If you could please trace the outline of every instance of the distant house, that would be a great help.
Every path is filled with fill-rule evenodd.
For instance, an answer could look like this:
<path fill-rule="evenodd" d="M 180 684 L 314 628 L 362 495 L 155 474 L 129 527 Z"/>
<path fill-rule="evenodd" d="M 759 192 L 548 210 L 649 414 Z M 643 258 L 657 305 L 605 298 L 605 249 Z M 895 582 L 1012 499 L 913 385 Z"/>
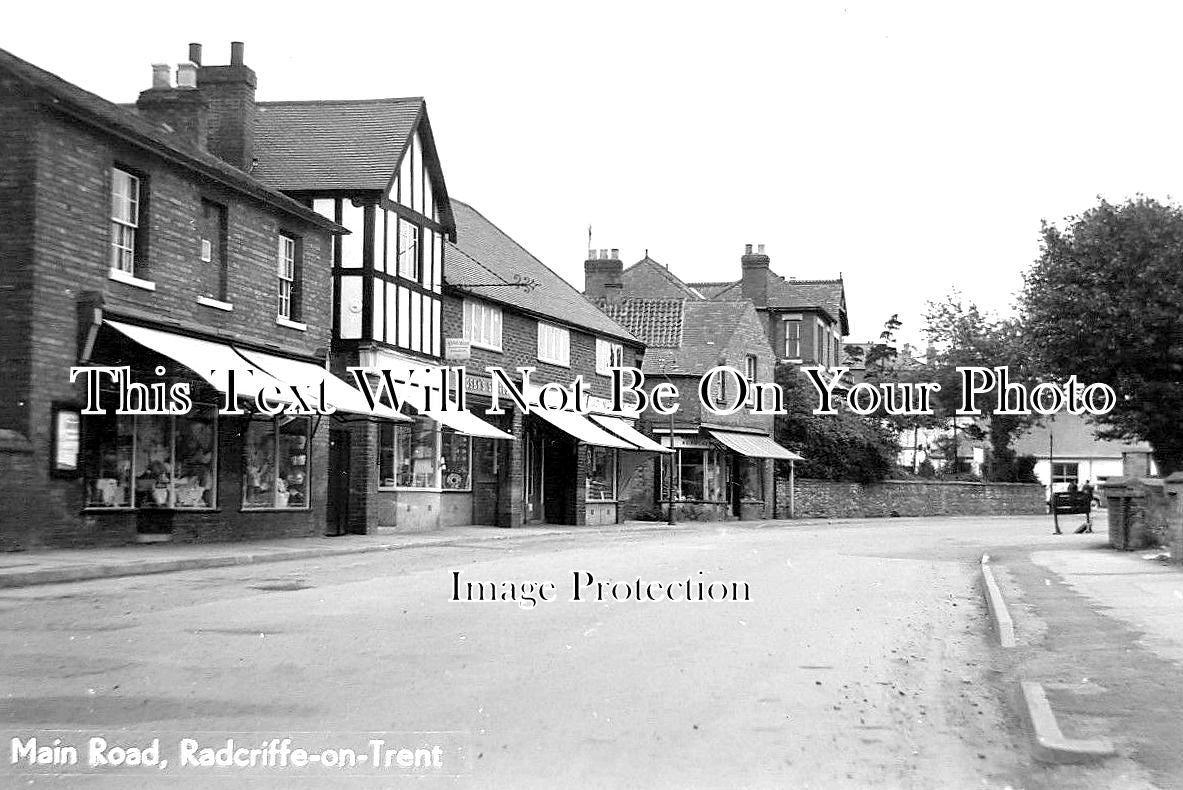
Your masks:
<path fill-rule="evenodd" d="M 643 367 L 648 388 L 667 381 L 678 387 L 680 410 L 671 418 L 649 410 L 641 417 L 645 430 L 676 451 L 672 464 L 654 465 L 654 486 L 646 492 L 634 489 L 634 506 L 669 503 L 671 495 L 680 516 L 712 519 L 772 517 L 775 513 L 772 458 L 791 460 L 799 457 L 773 442 L 773 415 L 752 415 L 746 406 L 731 414 L 720 414 L 700 402 L 699 382 L 714 366 L 731 366 L 750 382 L 772 382 L 776 360 L 754 305 L 748 300 L 709 301 L 648 256 L 625 271 L 618 255 L 602 251 L 585 262 L 585 295 L 647 346 Z M 725 410 L 736 398 L 737 382 L 720 376 L 711 382 L 707 405 Z"/>
<path fill-rule="evenodd" d="M 755 307 L 766 334 L 779 362 L 834 367 L 841 363 L 843 338 L 850 334 L 842 279 L 814 280 L 786 278 L 770 270 L 770 259 L 760 244 L 755 253 L 749 243 L 741 259 L 741 277 L 738 281 L 690 283 L 686 286 L 709 300 L 719 301 L 750 300 Z"/>
<path fill-rule="evenodd" d="M 1093 427 L 1081 416 L 1059 414 L 1030 429 L 1015 442 L 1014 449 L 1018 455 L 1032 455 L 1037 459 L 1035 473 L 1043 485 L 1057 492 L 1066 490 L 1069 484 L 1075 482 L 1079 487 L 1090 481 L 1094 486 L 1112 477 L 1125 476 L 1149 476 L 1157 473 L 1149 445 L 1144 443 L 1126 443 L 1096 438 Z"/>

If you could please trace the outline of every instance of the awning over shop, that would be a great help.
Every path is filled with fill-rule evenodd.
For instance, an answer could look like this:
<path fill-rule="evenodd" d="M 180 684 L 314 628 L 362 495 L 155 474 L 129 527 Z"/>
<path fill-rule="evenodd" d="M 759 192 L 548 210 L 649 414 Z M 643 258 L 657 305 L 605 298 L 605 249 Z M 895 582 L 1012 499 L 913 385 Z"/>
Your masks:
<path fill-rule="evenodd" d="M 663 446 L 638 431 L 627 421 L 621 418 L 592 414 L 590 419 L 613 434 L 635 445 L 637 449 L 663 453 L 673 453 L 672 449 Z"/>
<path fill-rule="evenodd" d="M 410 418 L 378 402 L 372 410 L 361 392 L 322 367 L 309 363 L 255 351 L 236 349 L 244 358 L 275 378 L 289 384 L 300 385 L 302 389 L 319 393 L 322 380 L 326 401 L 339 412 L 376 417 L 401 422 L 411 422 Z"/>
<path fill-rule="evenodd" d="M 761 458 L 770 458 L 784 460 L 803 460 L 803 457 L 781 446 L 766 436 L 728 431 L 708 429 L 707 432 L 716 440 L 733 451 L 745 456 Z"/>
<path fill-rule="evenodd" d="M 428 410 L 424 409 L 427 399 L 426 389 L 430 388 L 436 390 L 435 400 L 439 401 L 439 388 L 429 381 L 428 369 L 436 369 L 441 366 L 401 356 L 385 350 L 373 352 L 372 358 L 363 359 L 363 366 L 390 370 L 392 382 L 400 401 L 414 407 L 417 412 L 464 434 L 487 438 L 512 439 L 512 435 L 499 429 L 468 411 L 460 409 L 454 399 L 449 399 L 449 410 Z"/>
<path fill-rule="evenodd" d="M 273 400 L 289 403 L 295 401 L 293 396 L 284 397 L 282 393 L 287 390 L 282 381 L 275 378 L 245 359 L 228 344 L 213 342 L 169 332 L 137 326 L 111 320 L 104 320 L 106 324 L 137 343 L 170 358 L 191 370 L 221 393 L 227 393 L 230 387 L 229 372 L 235 371 L 235 390 L 245 395 L 250 395 L 265 387 L 277 387 L 281 394 Z"/>
<path fill-rule="evenodd" d="M 539 406 L 531 406 L 531 413 L 541 418 L 582 442 L 592 445 L 629 450 L 639 449 L 636 445 L 624 440 L 595 424 L 586 417 L 575 412 L 544 408 Z"/>

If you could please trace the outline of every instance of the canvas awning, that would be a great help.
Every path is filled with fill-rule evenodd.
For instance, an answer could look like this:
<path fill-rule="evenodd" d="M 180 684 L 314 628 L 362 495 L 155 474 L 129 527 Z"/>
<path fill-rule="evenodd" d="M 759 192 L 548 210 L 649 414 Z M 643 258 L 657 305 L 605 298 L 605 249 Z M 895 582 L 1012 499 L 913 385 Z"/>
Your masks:
<path fill-rule="evenodd" d="M 634 445 L 620 438 L 595 424 L 586 417 L 575 412 L 544 408 L 539 406 L 531 406 L 531 413 L 537 416 L 582 442 L 587 444 L 618 449 L 633 450 L 639 449 Z"/>
<path fill-rule="evenodd" d="M 744 456 L 760 458 L 770 458 L 782 460 L 803 460 L 803 457 L 779 445 L 767 436 L 720 430 L 708 429 L 708 433 L 717 441 L 726 447 Z"/>
<path fill-rule="evenodd" d="M 663 446 L 636 430 L 630 422 L 621 418 L 594 414 L 590 414 L 590 419 L 617 436 L 633 444 L 640 450 L 663 453 L 673 453 L 672 449 Z"/>
<path fill-rule="evenodd" d="M 438 370 L 439 366 L 401 356 L 385 350 L 374 353 L 374 358 L 365 361 L 370 364 L 361 366 L 390 370 L 390 377 L 400 401 L 414 407 L 417 412 L 464 434 L 488 438 L 513 439 L 512 435 L 501 430 L 466 410 L 460 410 L 454 399 L 449 399 L 449 408 L 444 410 L 426 409 L 428 388 L 434 390 L 433 398 L 437 403 L 440 399 L 439 387 L 429 380 L 432 371 Z"/>
<path fill-rule="evenodd" d="M 218 391 L 224 394 L 230 390 L 230 371 L 234 371 L 234 390 L 245 397 L 251 397 L 262 388 L 277 388 L 280 394 L 271 399 L 291 404 L 294 399 L 281 382 L 245 359 L 229 344 L 204 340 L 175 333 L 128 324 L 107 319 L 104 323 L 140 345 L 162 354 L 190 369 Z"/>
<path fill-rule="evenodd" d="M 372 410 L 361 392 L 322 367 L 309 363 L 255 351 L 236 349 L 244 358 L 275 378 L 289 384 L 301 385 L 303 391 L 310 390 L 318 394 L 323 380 L 326 401 L 339 412 L 376 417 L 401 422 L 410 422 L 411 418 L 377 402 Z"/>

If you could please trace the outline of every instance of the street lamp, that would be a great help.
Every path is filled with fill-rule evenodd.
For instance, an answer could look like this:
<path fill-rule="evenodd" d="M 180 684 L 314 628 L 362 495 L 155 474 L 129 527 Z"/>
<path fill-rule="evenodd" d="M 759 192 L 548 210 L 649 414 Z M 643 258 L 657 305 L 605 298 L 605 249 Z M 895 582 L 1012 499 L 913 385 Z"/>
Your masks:
<path fill-rule="evenodd" d="M 668 492 L 667 509 L 667 524 L 672 525 L 676 524 L 675 511 L 675 478 L 676 461 L 678 453 L 674 446 L 674 417 L 672 411 L 668 416 L 668 433 L 671 452 L 669 456 L 669 469 L 666 482 Z M 668 375 L 668 371 L 677 368 L 677 362 L 673 359 L 667 359 L 662 361 L 661 374 L 673 389 L 673 383 Z"/>

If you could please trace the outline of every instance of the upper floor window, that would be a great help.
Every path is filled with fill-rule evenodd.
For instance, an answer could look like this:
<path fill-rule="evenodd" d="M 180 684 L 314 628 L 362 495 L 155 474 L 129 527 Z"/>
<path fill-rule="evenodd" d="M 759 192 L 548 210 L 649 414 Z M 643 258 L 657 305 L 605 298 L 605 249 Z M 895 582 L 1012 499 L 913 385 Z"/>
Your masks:
<path fill-rule="evenodd" d="M 540 322 L 538 326 L 538 350 L 537 357 L 539 361 L 569 367 L 570 363 L 570 343 L 569 330 Z"/>
<path fill-rule="evenodd" d="M 226 297 L 227 284 L 226 235 L 226 206 L 202 199 L 202 215 L 200 219 L 200 259 L 202 263 L 203 282 L 202 283 L 203 295 L 224 301 Z"/>
<path fill-rule="evenodd" d="M 111 216 L 111 245 L 110 268 L 129 274 L 136 274 L 137 246 L 137 236 L 140 227 L 141 179 L 119 168 L 112 168 Z"/>
<path fill-rule="evenodd" d="M 817 319 L 815 329 L 816 346 L 815 353 L 815 360 L 817 364 L 829 367 L 828 352 L 829 345 L 826 341 L 826 327 L 822 321 Z"/>
<path fill-rule="evenodd" d="M 278 291 L 278 316 L 293 321 L 298 321 L 300 317 L 300 300 L 298 246 L 296 237 L 281 233 L 278 238 L 277 261 Z"/>
<path fill-rule="evenodd" d="M 784 322 L 785 338 L 785 357 L 789 359 L 798 360 L 802 358 L 801 353 L 801 321 L 798 317 L 793 319 L 786 319 Z"/>
<path fill-rule="evenodd" d="M 398 218 L 398 227 L 397 271 L 400 276 L 419 282 L 421 278 L 420 251 L 420 230 L 419 226 L 402 218 Z"/>
<path fill-rule="evenodd" d="M 621 344 L 602 339 L 596 339 L 596 373 L 602 375 L 611 375 L 611 368 L 623 366 L 623 348 Z"/>
<path fill-rule="evenodd" d="M 463 336 L 471 341 L 473 345 L 497 351 L 502 349 L 502 313 L 501 308 L 485 302 L 473 300 L 465 300 L 463 305 L 464 315 Z"/>

